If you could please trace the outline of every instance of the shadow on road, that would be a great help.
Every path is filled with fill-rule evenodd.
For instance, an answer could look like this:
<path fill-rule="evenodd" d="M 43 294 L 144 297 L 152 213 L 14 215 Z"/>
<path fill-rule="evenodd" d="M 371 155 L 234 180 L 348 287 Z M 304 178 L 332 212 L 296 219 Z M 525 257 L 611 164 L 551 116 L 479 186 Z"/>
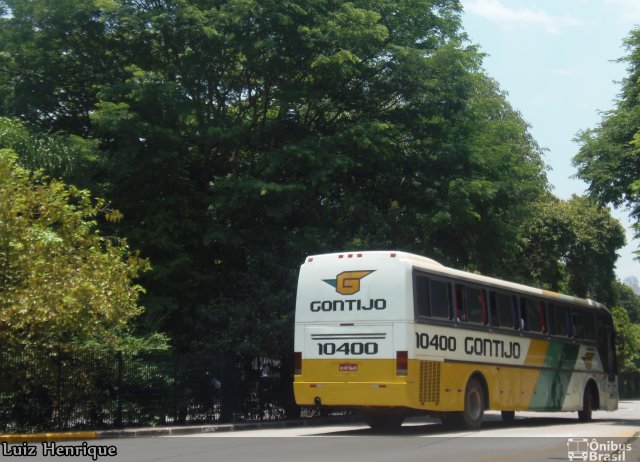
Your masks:
<path fill-rule="evenodd" d="M 411 419 L 397 430 L 383 432 L 361 427 L 348 430 L 321 432 L 309 436 L 378 436 L 382 435 L 397 436 L 438 436 L 442 434 L 467 436 L 471 433 L 481 436 L 482 430 L 488 430 L 514 428 L 532 428 L 559 425 L 581 425 L 585 424 L 574 417 L 532 417 L 516 418 L 515 422 L 507 423 L 503 422 L 499 416 L 487 415 L 480 430 L 474 431 L 453 428 L 441 423 L 440 419 L 430 418 Z M 616 426 L 621 425 L 628 426 L 633 425 L 640 426 L 640 419 L 620 419 L 594 418 L 591 423 L 605 423 Z"/>

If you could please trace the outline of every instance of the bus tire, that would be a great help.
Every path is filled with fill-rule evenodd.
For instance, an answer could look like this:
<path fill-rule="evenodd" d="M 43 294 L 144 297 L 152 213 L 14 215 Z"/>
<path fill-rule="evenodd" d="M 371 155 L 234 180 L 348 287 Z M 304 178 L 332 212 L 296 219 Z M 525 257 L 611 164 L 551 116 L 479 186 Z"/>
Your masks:
<path fill-rule="evenodd" d="M 477 378 L 473 377 L 468 382 L 465 390 L 464 403 L 464 408 L 461 414 L 462 422 L 467 429 L 477 429 L 481 426 L 483 418 L 485 406 L 485 400 L 483 388 L 480 382 Z"/>
<path fill-rule="evenodd" d="M 503 422 L 509 424 L 514 422 L 515 418 L 515 411 L 501 411 L 501 417 Z"/>
<path fill-rule="evenodd" d="M 583 410 L 578 411 L 578 417 L 580 421 L 586 422 L 592 420 L 593 400 L 592 392 L 592 388 L 589 383 L 584 391 L 583 400 Z"/>
<path fill-rule="evenodd" d="M 391 431 L 398 430 L 401 426 L 404 420 L 404 415 L 397 413 L 371 412 L 365 414 L 365 421 L 370 428 L 375 431 Z"/>

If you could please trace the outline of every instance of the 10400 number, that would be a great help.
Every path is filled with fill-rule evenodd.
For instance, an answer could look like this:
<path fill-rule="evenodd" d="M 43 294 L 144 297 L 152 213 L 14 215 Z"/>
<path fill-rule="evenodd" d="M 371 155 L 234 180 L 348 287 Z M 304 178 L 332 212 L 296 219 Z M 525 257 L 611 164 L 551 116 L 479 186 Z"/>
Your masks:
<path fill-rule="evenodd" d="M 423 349 L 427 349 L 431 348 L 440 351 L 456 351 L 456 338 L 452 336 L 438 335 L 434 335 L 430 336 L 426 333 L 416 333 L 416 348 Z"/>
<path fill-rule="evenodd" d="M 378 353 L 378 344 L 373 342 L 362 343 L 362 342 L 346 342 L 341 344 L 331 343 L 318 343 L 318 355 L 334 355 L 339 354 L 359 356 L 360 355 L 374 355 Z"/>

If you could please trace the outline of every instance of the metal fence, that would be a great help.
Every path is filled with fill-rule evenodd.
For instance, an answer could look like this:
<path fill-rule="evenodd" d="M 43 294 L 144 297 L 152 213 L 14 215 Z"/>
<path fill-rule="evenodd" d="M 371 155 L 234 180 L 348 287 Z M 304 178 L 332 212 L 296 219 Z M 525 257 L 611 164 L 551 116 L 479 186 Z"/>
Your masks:
<path fill-rule="evenodd" d="M 231 356 L 204 352 L 183 354 L 163 353 L 128 356 L 112 351 L 100 351 L 46 354 L 0 351 L 0 432 L 110 428 L 128 426 L 227 422 L 275 419 L 296 416 L 299 411 L 292 402 L 291 383 L 287 367 L 281 367 L 281 361 L 266 358 L 240 359 Z"/>
<path fill-rule="evenodd" d="M 640 373 L 627 373 L 625 374 L 620 374 L 618 382 L 619 384 L 619 393 L 621 399 L 636 399 L 640 398 Z"/>

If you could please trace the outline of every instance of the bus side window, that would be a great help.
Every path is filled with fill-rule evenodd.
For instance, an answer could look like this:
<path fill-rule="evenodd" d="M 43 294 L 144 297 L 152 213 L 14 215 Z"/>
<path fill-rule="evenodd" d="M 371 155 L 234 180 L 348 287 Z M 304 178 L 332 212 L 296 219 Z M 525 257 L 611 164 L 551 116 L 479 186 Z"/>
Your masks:
<path fill-rule="evenodd" d="M 572 309 L 573 331 L 573 337 L 580 339 L 585 339 L 585 315 L 584 311 L 576 309 Z"/>
<path fill-rule="evenodd" d="M 524 298 L 520 298 L 520 326 L 523 331 L 528 330 L 529 330 L 529 325 L 527 317 L 528 314 L 526 305 L 528 301 Z"/>
<path fill-rule="evenodd" d="M 549 320 L 548 318 L 550 332 L 553 335 L 567 337 L 569 332 L 567 324 L 566 308 L 560 305 L 553 303 L 549 303 L 548 306 Z"/>
<path fill-rule="evenodd" d="M 542 331 L 541 318 L 540 302 L 527 298 L 522 297 L 520 306 L 521 308 L 521 318 L 523 331 L 535 332 L 538 333 Z"/>
<path fill-rule="evenodd" d="M 415 300 L 417 315 L 420 317 L 427 317 L 431 315 L 431 312 L 429 304 L 429 279 L 425 277 L 416 275 L 414 280 Z"/>
<path fill-rule="evenodd" d="M 469 287 L 465 287 L 465 296 L 464 298 L 466 307 L 466 311 L 468 318 L 467 320 L 470 322 L 479 324 L 483 323 L 483 308 L 482 293 L 481 289 Z"/>
<path fill-rule="evenodd" d="M 548 334 L 548 329 L 546 311 L 546 304 L 543 300 L 539 302 L 540 312 L 540 319 L 541 333 L 546 334 Z"/>
<path fill-rule="evenodd" d="M 512 325 L 514 330 L 520 330 L 521 328 L 520 323 L 521 325 L 521 320 L 518 314 L 518 298 L 517 296 L 513 296 L 511 297 L 512 301 L 512 319 L 513 323 Z"/>
<path fill-rule="evenodd" d="M 581 309 L 573 309 L 573 316 L 574 334 L 575 338 L 596 341 L 596 331 L 594 315 L 592 311 Z"/>
<path fill-rule="evenodd" d="M 490 322 L 491 326 L 499 326 L 498 310 L 497 303 L 497 295 L 495 291 L 490 291 L 489 296 L 489 312 Z"/>
<path fill-rule="evenodd" d="M 483 288 L 481 291 L 481 297 L 482 319 L 482 324 L 484 325 L 488 325 L 489 323 L 489 316 L 487 304 L 487 291 Z"/>
<path fill-rule="evenodd" d="M 584 339 L 596 341 L 596 328 L 595 324 L 594 313 L 590 311 L 583 311 L 584 319 Z"/>
<path fill-rule="evenodd" d="M 424 276 L 416 274 L 414 277 L 414 283 L 416 314 L 419 318 L 424 318 L 428 317 L 435 318 L 439 318 L 447 320 L 451 319 L 451 301 L 450 284 L 443 281 L 428 278 Z"/>
<path fill-rule="evenodd" d="M 430 280 L 430 294 L 431 316 L 436 318 L 447 319 L 447 320 L 451 318 L 450 313 L 450 308 L 451 308 L 448 283 L 436 280 Z"/>
<path fill-rule="evenodd" d="M 573 326 L 571 313 L 569 308 L 565 307 L 563 307 L 563 315 L 566 332 L 567 332 L 567 336 L 572 337 L 573 335 Z"/>
<path fill-rule="evenodd" d="M 456 284 L 455 289 L 455 295 L 456 293 L 455 302 L 455 315 L 456 321 L 461 322 L 467 322 L 467 314 L 465 310 L 464 287 L 460 285 Z"/>
<path fill-rule="evenodd" d="M 510 296 L 502 293 L 491 292 L 491 321 L 492 325 L 506 328 L 513 329 L 514 324 L 512 308 L 512 300 Z"/>

